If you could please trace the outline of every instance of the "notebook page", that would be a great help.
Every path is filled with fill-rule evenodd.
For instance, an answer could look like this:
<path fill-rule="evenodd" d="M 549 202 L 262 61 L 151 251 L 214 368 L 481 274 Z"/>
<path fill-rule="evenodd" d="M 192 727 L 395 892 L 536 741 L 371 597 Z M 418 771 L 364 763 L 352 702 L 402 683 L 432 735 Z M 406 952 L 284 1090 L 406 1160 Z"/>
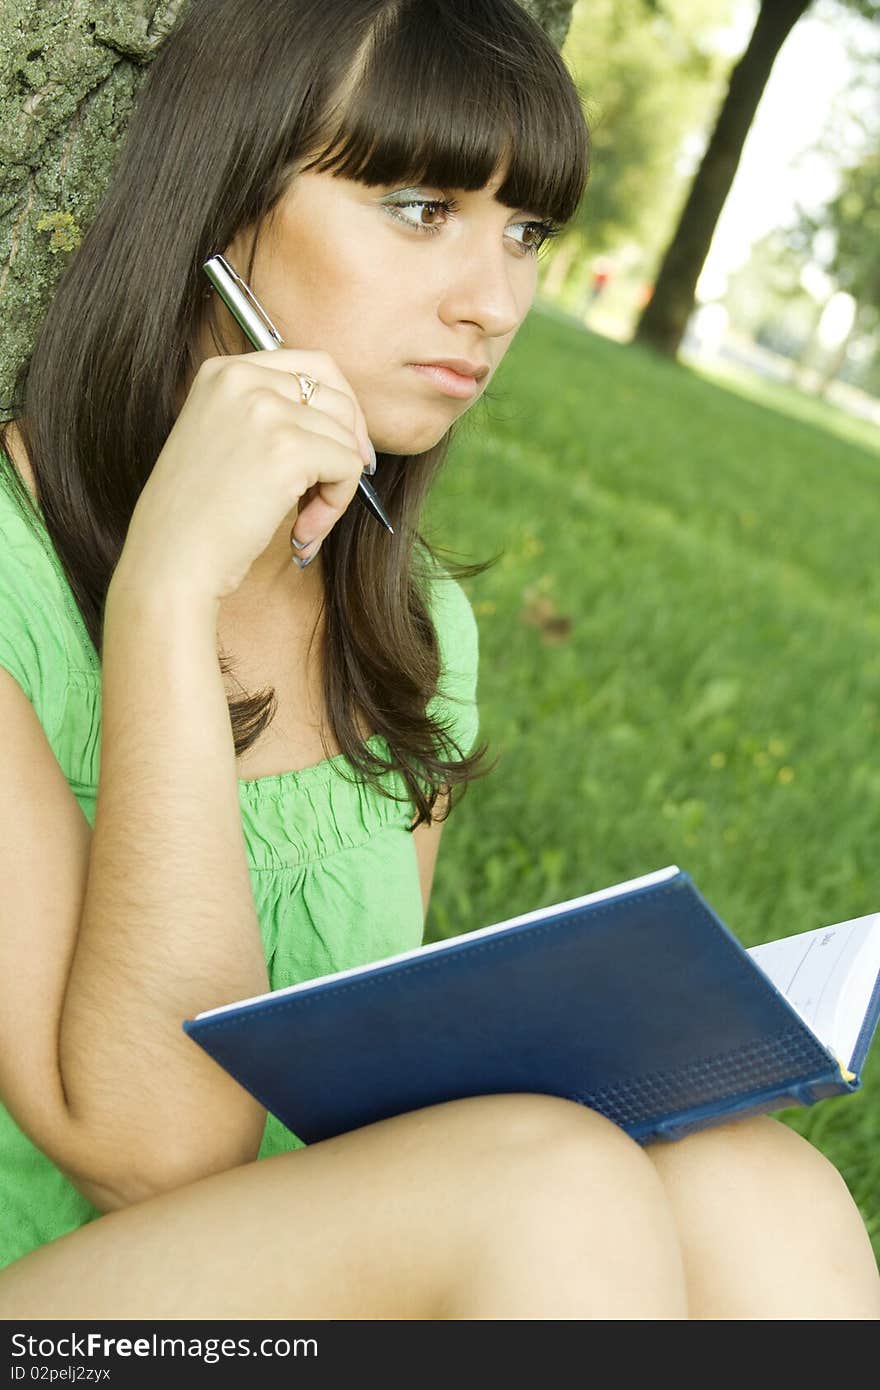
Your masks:
<path fill-rule="evenodd" d="M 748 953 L 783 994 L 820 1040 L 846 1067 L 850 1062 L 880 968 L 880 913 L 866 916 L 773 941 L 749 949 Z"/>

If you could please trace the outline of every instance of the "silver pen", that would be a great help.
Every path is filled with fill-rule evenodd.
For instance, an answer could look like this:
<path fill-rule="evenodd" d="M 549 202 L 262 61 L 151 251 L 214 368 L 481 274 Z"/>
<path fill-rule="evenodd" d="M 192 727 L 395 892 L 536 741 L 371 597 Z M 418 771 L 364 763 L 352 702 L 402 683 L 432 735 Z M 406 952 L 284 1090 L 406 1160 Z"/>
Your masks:
<path fill-rule="evenodd" d="M 283 346 L 283 340 L 267 314 L 248 286 L 221 254 L 217 254 L 202 264 L 203 271 L 255 349 L 276 349 Z M 359 481 L 360 495 L 375 517 L 393 534 L 393 528 L 375 491 L 363 475 Z"/>

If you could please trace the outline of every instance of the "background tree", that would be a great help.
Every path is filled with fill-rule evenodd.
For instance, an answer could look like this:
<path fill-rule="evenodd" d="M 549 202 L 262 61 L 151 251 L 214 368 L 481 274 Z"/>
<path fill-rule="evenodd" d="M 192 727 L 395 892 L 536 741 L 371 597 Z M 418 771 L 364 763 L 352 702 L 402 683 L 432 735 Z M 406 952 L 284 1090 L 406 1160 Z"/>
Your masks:
<path fill-rule="evenodd" d="M 828 206 L 825 217 L 818 222 L 818 227 L 826 226 L 835 233 L 835 246 L 827 267 L 841 289 L 851 294 L 863 310 L 875 319 L 880 305 L 880 138 L 877 145 L 858 163 L 845 171 L 840 191 Z"/>
<path fill-rule="evenodd" d="M 541 25 L 558 48 L 562 47 L 569 29 L 574 0 L 518 0 L 522 5 Z M 649 3 L 655 4 L 657 0 L 649 0 Z"/>
<path fill-rule="evenodd" d="M 804 285 L 802 276 L 810 257 L 806 248 L 794 248 L 785 229 L 773 228 L 753 243 L 748 261 L 729 274 L 724 301 L 732 330 L 785 356 L 798 357 L 813 334 L 821 314 L 821 307 Z"/>
<path fill-rule="evenodd" d="M 857 52 L 854 56 L 856 75 L 846 88 L 846 100 L 835 99 L 820 140 L 799 157 L 815 167 L 817 153 L 837 172 L 837 192 L 816 205 L 799 204 L 789 225 L 774 228 L 752 245 L 749 260 L 729 276 L 724 301 L 733 329 L 792 359 L 791 379 L 814 393 L 824 393 L 836 377 L 873 394 L 880 394 L 880 110 L 876 102 L 877 53 Z M 828 343 L 828 306 L 844 292 L 856 305 L 848 332 L 837 329 Z M 860 71 L 870 63 L 874 69 L 860 85 Z"/>
<path fill-rule="evenodd" d="M 858 339 L 873 341 L 874 353 L 865 352 L 866 357 L 875 355 L 880 334 L 880 131 L 878 127 L 872 145 L 859 160 L 844 169 L 837 194 L 824 208 L 812 213 L 801 210 L 799 221 L 787 237 L 796 255 L 808 253 L 828 276 L 836 292 L 844 291 L 855 300 L 855 311 L 849 331 L 839 342 L 831 356 L 820 362 L 817 390 L 823 393 L 845 364 L 849 344 Z M 802 350 L 801 357 L 805 363 L 816 356 L 816 331 Z"/>
<path fill-rule="evenodd" d="M 688 133 L 704 124 L 706 112 L 718 105 L 727 79 L 727 61 L 718 52 L 712 34 L 731 19 L 736 0 L 663 0 L 662 11 L 642 0 L 577 0 L 563 54 L 582 92 L 592 135 L 593 157 L 587 193 L 570 227 L 543 262 L 542 289 L 547 296 L 575 307 L 593 258 L 626 245 L 639 246 L 642 260 L 651 265 L 662 249 L 680 202 L 688 172 L 682 167 L 682 148 Z"/>
<path fill-rule="evenodd" d="M 745 51 L 731 72 L 730 82 L 699 168 L 688 193 L 678 224 L 660 265 L 652 297 L 641 314 L 634 337 L 638 341 L 674 358 L 694 306 L 697 280 L 705 262 L 717 221 L 736 172 L 745 140 L 778 53 L 795 24 L 810 7 L 813 0 L 760 0 L 756 23 Z M 836 0 L 840 7 L 870 18 L 880 17 L 880 0 Z"/>
<path fill-rule="evenodd" d="M 138 90 L 151 62 L 186 11 L 192 0 L 41 0 L 0 0 L 0 209 L 0 407 L 8 407 L 16 368 L 30 350 L 35 329 L 69 255 L 79 244 L 107 186 Z M 520 0 L 559 45 L 568 30 L 573 0 Z"/>

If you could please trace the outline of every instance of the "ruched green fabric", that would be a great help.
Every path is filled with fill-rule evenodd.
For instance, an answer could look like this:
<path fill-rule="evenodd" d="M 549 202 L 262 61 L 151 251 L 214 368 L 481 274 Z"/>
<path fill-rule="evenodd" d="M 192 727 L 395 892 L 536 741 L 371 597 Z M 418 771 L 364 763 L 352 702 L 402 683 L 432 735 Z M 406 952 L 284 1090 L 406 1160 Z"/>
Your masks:
<path fill-rule="evenodd" d="M 248 866 L 272 990 L 418 946 L 423 936 L 423 910 L 411 824 L 416 811 L 400 773 L 385 773 L 382 785 L 402 800 L 395 800 L 358 781 L 343 754 L 299 771 L 239 781 L 239 799 Z M 93 825 L 99 773 L 101 714 L 101 666 L 41 517 L 26 517 L 6 475 L 7 462 L 0 454 L 0 663 L 14 678 L 32 704 L 56 758 L 89 823 Z M 0 1102 L 0 1269 L 37 1247 L 101 1215 L 29 1139 Z M 441 678 L 431 707 L 466 755 L 473 747 L 477 731 L 477 629 L 470 604 L 460 585 L 438 567 L 431 582 L 430 605 L 441 651 Z M 259 1158 L 301 1147 L 302 1141 L 269 1115 Z M 368 744 L 387 757 L 387 742 L 375 735 Z M 40 922 L 32 925 L 34 952 L 40 951 Z"/>

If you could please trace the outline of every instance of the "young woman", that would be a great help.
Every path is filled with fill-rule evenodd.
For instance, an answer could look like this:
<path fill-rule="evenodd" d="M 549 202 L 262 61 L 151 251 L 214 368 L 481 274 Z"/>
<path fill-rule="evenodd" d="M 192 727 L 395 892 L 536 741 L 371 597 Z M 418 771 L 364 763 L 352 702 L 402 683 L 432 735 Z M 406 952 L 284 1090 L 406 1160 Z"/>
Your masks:
<path fill-rule="evenodd" d="M 587 138 L 577 92 L 553 46 L 514 0 L 197 0 L 153 66 L 110 191 L 47 311 L 5 438 L 0 605 L 0 720 L 5 731 L 0 799 L 0 1317 L 9 1318 L 872 1318 L 880 1312 L 880 1283 L 865 1229 L 840 1176 L 817 1151 L 772 1118 L 722 1126 L 681 1142 L 642 1149 L 598 1113 L 547 1095 L 488 1096 L 439 1105 L 304 1148 L 181 1032 L 181 1020 L 205 1008 L 419 944 L 441 833 L 454 793 L 484 769 L 475 741 L 476 630 L 465 595 L 418 533 L 420 509 L 458 419 L 485 390 L 534 299 L 538 246 L 575 211 L 587 174 Z M 287 346 L 253 353 L 199 270 L 219 250 L 248 281 Z M 355 495 L 376 450 L 375 485 L 395 529 L 389 536 Z"/>

